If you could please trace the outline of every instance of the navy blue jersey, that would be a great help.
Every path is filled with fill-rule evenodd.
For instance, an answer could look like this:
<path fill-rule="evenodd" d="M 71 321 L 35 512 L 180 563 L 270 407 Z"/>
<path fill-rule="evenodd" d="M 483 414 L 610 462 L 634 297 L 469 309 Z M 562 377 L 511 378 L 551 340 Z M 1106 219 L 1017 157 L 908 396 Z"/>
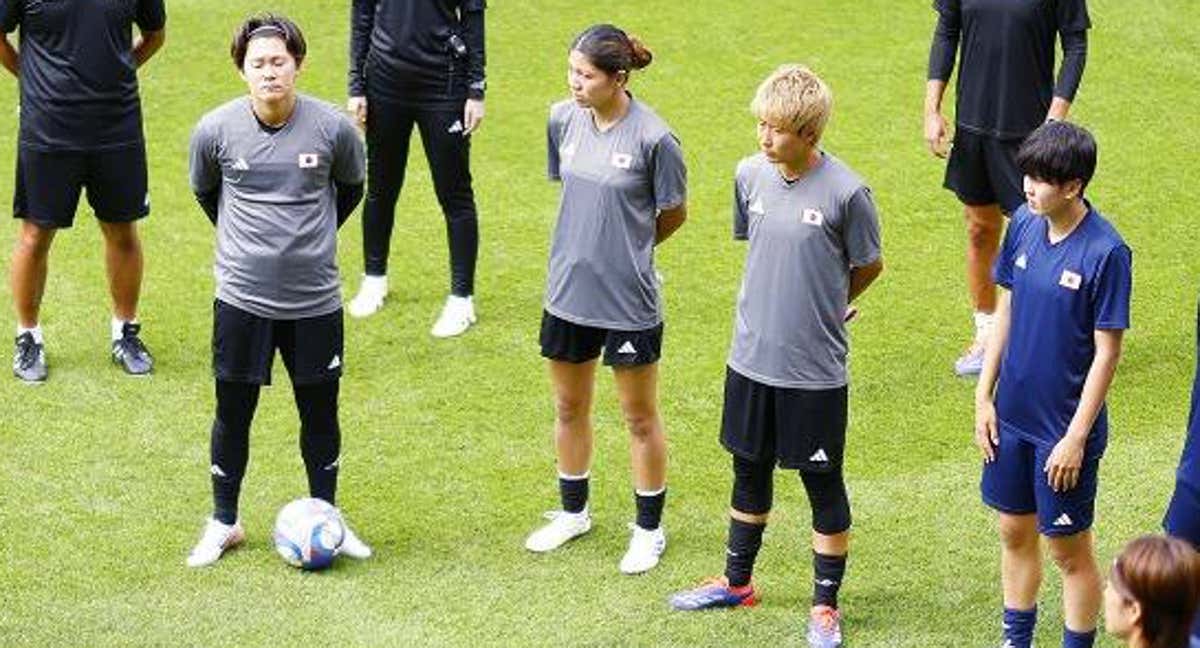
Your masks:
<path fill-rule="evenodd" d="M 1035 444 L 1051 446 L 1062 439 L 1076 410 L 1095 352 L 1094 331 L 1124 329 L 1130 325 L 1131 251 L 1114 227 L 1089 205 L 1087 215 L 1066 238 L 1053 244 L 1049 243 L 1047 219 L 1034 215 L 1025 204 L 1014 213 L 993 271 L 996 283 L 1011 291 L 1011 317 L 1007 344 L 1003 352 L 996 396 L 997 413 L 1002 432 L 1015 434 Z M 1103 454 L 1108 432 L 1106 408 L 1102 407 L 1087 438 L 1087 457 Z"/>
<path fill-rule="evenodd" d="M 0 5 L 0 28 L 5 34 L 20 28 L 20 72 L 21 106 L 20 144 L 39 150 L 97 151 L 128 146 L 142 142 L 142 123 L 135 62 L 132 50 L 132 25 L 145 32 L 162 30 L 165 24 L 164 0 L 1 0 Z"/>

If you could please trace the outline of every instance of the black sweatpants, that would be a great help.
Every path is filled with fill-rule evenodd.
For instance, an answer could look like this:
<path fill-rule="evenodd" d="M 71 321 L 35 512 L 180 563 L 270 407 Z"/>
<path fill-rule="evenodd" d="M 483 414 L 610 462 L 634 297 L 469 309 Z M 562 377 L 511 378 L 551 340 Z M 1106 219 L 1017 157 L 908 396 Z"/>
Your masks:
<path fill-rule="evenodd" d="M 368 182 L 363 219 L 363 242 L 366 275 L 386 275 L 396 204 L 404 182 L 412 130 L 415 124 L 419 131 L 431 173 L 436 195 L 446 220 L 451 271 L 451 294 L 463 297 L 472 295 L 478 249 L 478 223 L 469 164 L 470 138 L 463 134 L 462 105 L 451 108 L 428 108 L 399 104 L 369 94 L 367 124 Z"/>
<path fill-rule="evenodd" d="M 248 461 L 250 425 L 259 399 L 261 385 L 217 380 L 216 385 L 216 414 L 211 433 L 211 471 L 214 500 L 214 518 L 226 524 L 231 524 L 237 519 L 240 488 Z M 335 505 L 340 453 L 340 428 L 338 422 L 338 399 L 340 380 L 294 386 L 293 392 L 301 423 L 300 448 L 308 479 L 310 495 Z"/>

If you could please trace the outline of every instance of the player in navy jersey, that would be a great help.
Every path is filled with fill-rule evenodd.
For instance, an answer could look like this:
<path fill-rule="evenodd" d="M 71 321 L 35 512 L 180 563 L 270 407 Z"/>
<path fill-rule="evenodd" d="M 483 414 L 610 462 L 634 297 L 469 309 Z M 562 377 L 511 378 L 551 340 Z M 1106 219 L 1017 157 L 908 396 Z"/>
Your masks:
<path fill-rule="evenodd" d="M 1186 439 L 1177 471 L 1175 488 L 1163 522 L 1166 532 L 1191 543 L 1194 548 L 1200 551 L 1200 309 L 1197 315 L 1197 360 Z M 1192 648 L 1200 648 L 1200 616 L 1198 614 L 1192 629 Z"/>
<path fill-rule="evenodd" d="M 784 65 L 761 84 L 751 105 L 758 124 L 760 153 L 742 160 L 737 167 L 734 197 L 734 238 L 749 242 L 726 373 L 721 442 L 732 455 L 733 480 L 725 574 L 672 597 L 671 606 L 683 610 L 753 605 L 757 596 L 751 577 L 773 502 L 773 477 L 775 466 L 798 471 L 812 510 L 812 558 L 814 586 L 807 638 L 810 647 L 831 648 L 843 643 L 838 595 L 846 570 L 851 513 L 842 470 L 848 417 L 848 338 L 845 323 L 847 306 L 873 283 L 883 268 L 878 214 L 869 188 L 848 166 L 818 145 L 832 108 L 832 94 L 821 79 L 802 65 Z"/>
<path fill-rule="evenodd" d="M 306 54 L 306 42 L 297 25 L 282 16 L 265 14 L 248 18 L 236 31 L 231 47 L 232 60 L 249 89 L 249 97 L 239 97 L 207 113 L 196 126 L 190 145 L 190 181 L 197 199 L 216 228 L 216 298 L 213 304 L 213 369 L 217 402 L 210 447 L 213 512 L 185 563 L 192 568 L 210 565 L 245 539 L 237 505 L 248 460 L 250 427 L 263 385 L 271 385 L 271 370 L 276 348 L 289 375 L 300 420 L 300 447 L 311 496 L 335 505 L 340 463 L 339 387 L 345 359 L 340 281 L 336 261 L 337 232 L 362 198 L 366 159 L 356 126 L 337 107 L 296 92 L 295 82 Z M 347 527 L 338 553 L 356 558 L 368 558 L 372 551 Z"/>
<path fill-rule="evenodd" d="M 995 282 L 1004 289 L 999 296 L 994 334 L 989 341 L 976 392 L 975 440 L 985 459 L 981 484 L 983 501 L 997 511 L 999 519 L 1006 647 L 1029 648 L 1033 632 L 1041 572 L 1040 533 L 1063 577 L 1064 648 L 1092 646 L 1101 594 L 1092 530 L 1099 464 L 1107 443 L 1108 428 L 1105 399 L 1117 367 L 1123 333 L 1130 325 L 1131 251 L 1113 226 L 1083 197 L 1096 165 L 1096 142 L 1087 130 L 1062 122 L 1049 122 L 1036 129 L 1021 147 L 1016 158 L 1024 176 L 1025 204 L 1015 211 L 995 265 Z"/>
<path fill-rule="evenodd" d="M 445 218 L 451 271 L 450 293 L 430 334 L 441 339 L 462 334 L 477 320 L 473 298 L 478 247 L 478 220 L 470 170 L 470 144 L 484 117 L 485 61 L 484 17 L 487 0 L 353 0 L 351 7 L 351 34 L 348 108 L 366 130 L 369 182 L 363 217 L 364 278 L 358 293 L 347 308 L 353 317 L 367 317 L 381 308 L 388 291 L 387 267 L 396 206 L 404 180 L 413 126 L 418 129 L 438 200 Z"/>
<path fill-rule="evenodd" d="M 667 446 L 658 405 L 658 369 L 663 337 L 662 303 L 653 254 L 686 220 L 686 169 L 680 144 L 666 122 L 626 90 L 632 71 L 649 66 L 653 56 L 641 42 L 613 25 L 594 25 L 578 35 L 569 48 L 567 81 L 573 98 L 552 105 L 547 130 L 548 175 L 563 186 L 551 248 L 540 336 L 541 354 L 547 359 L 556 405 L 555 437 L 561 510 L 549 513 L 550 522 L 531 533 L 524 546 L 532 552 L 549 552 L 590 530 L 589 481 L 593 443 L 591 412 L 597 361 L 612 367 L 617 392 L 630 435 L 636 517 L 628 548 L 618 567 L 624 574 L 642 573 L 656 566 L 667 544 L 661 521 L 666 494 Z"/>
<path fill-rule="evenodd" d="M 30 384 L 45 381 L 48 372 L 40 314 L 52 241 L 59 229 L 71 228 L 82 190 L 98 219 L 103 236 L 108 283 L 112 299 L 111 358 L 129 375 L 148 375 L 153 369 L 153 358 L 141 340 L 137 313 L 143 270 L 143 254 L 135 223 L 150 212 L 145 144 L 136 70 L 154 55 L 164 42 L 166 17 L 163 0 L 0 0 L 0 34 L 20 30 L 19 52 L 0 35 L 0 63 L 20 79 L 20 120 L 13 216 L 21 220 L 10 273 L 17 323 L 13 368 L 15 377 Z M 132 39 L 132 26 L 137 26 L 141 36 Z"/>
<path fill-rule="evenodd" d="M 930 53 L 925 108 L 925 137 L 932 153 L 939 157 L 949 157 L 944 185 L 955 193 L 963 205 L 967 232 L 967 284 L 974 310 L 975 338 L 953 367 L 958 375 L 974 375 L 980 372 L 986 339 L 993 326 L 996 291 L 990 272 L 998 250 L 1005 214 L 1011 214 L 1023 204 L 1022 179 L 1015 157 L 1020 142 L 1045 119 L 1065 119 L 1080 84 L 1086 60 L 1089 19 L 1086 0 L 932 0 L 938 16 Z M 956 90 L 955 126 L 952 150 L 946 148 L 947 124 L 940 111 L 943 95 L 954 68 L 957 53 L 959 66 Z M 1056 81 L 1054 75 L 1056 36 L 1065 54 Z"/>

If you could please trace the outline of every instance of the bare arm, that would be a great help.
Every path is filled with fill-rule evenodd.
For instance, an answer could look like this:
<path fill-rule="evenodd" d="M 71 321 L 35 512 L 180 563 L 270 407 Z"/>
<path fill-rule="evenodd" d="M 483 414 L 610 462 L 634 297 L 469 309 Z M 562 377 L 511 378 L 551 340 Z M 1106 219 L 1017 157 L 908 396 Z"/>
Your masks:
<path fill-rule="evenodd" d="M 165 29 L 142 32 L 134 43 L 133 54 L 137 66 L 140 67 L 150 59 L 161 48 L 165 41 Z"/>
<path fill-rule="evenodd" d="M 848 301 L 852 302 L 866 290 L 880 275 L 883 269 L 883 260 L 880 258 L 873 262 L 862 266 L 852 267 L 850 270 L 849 293 Z"/>
<path fill-rule="evenodd" d="M 1121 352 L 1123 330 L 1098 330 L 1094 331 L 1095 353 L 1084 384 L 1078 405 L 1064 436 L 1054 447 L 1043 469 L 1052 488 L 1057 491 L 1067 490 L 1075 487 L 1078 482 L 1086 447 L 1086 442 L 1112 383 Z"/>
<path fill-rule="evenodd" d="M 999 441 L 997 420 L 994 402 L 994 392 L 1000 367 L 1001 358 L 1009 334 L 1011 319 L 1011 293 L 1007 290 L 1001 290 L 998 295 L 997 304 L 994 317 L 994 327 L 987 343 L 983 365 L 975 390 L 975 427 L 974 434 L 975 442 L 987 462 L 995 459 L 995 449 Z"/>
<path fill-rule="evenodd" d="M 939 79 L 929 79 L 927 85 L 924 113 L 925 133 L 925 139 L 931 152 L 937 157 L 944 158 L 948 156 L 947 145 L 947 123 L 941 112 L 941 105 L 946 86 L 946 81 Z"/>
<path fill-rule="evenodd" d="M 687 218 L 687 207 L 685 202 L 679 205 L 659 212 L 656 222 L 656 228 L 655 245 L 661 244 L 672 235 L 683 225 Z"/>
<path fill-rule="evenodd" d="M 0 64 L 14 76 L 19 76 L 19 55 L 12 45 L 9 41 L 7 35 L 0 35 Z"/>

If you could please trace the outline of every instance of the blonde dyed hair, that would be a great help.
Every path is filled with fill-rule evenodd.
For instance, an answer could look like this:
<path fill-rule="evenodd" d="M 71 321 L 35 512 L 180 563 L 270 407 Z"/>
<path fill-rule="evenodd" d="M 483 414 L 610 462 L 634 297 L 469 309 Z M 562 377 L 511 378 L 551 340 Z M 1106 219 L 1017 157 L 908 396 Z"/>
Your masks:
<path fill-rule="evenodd" d="M 814 142 L 820 139 L 832 111 L 832 92 L 823 80 L 805 66 L 797 64 L 787 64 L 779 67 L 760 84 L 750 105 L 751 112 L 759 119 L 774 127 L 787 129 L 795 132 L 813 134 Z"/>

